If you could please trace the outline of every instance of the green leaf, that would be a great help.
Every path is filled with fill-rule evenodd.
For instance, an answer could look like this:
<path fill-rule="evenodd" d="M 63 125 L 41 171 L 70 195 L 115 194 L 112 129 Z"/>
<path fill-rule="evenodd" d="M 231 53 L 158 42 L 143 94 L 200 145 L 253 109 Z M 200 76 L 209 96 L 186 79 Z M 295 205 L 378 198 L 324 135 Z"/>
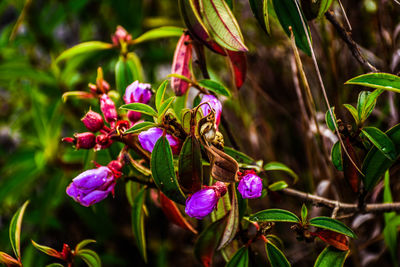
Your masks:
<path fill-rule="evenodd" d="M 199 85 L 205 88 L 210 91 L 229 97 L 231 96 L 231 94 L 229 90 L 223 85 L 220 83 L 216 81 L 207 79 L 203 79 L 198 82 Z"/>
<path fill-rule="evenodd" d="M 185 141 L 180 152 L 179 159 L 179 166 L 178 170 L 179 174 L 179 183 L 183 189 L 191 193 L 196 192 L 200 190 L 203 182 L 203 169 L 202 162 L 201 149 L 199 141 L 193 136 L 188 136 Z"/>
<path fill-rule="evenodd" d="M 158 114 L 158 119 L 160 120 L 164 115 L 168 109 L 174 101 L 176 98 L 177 97 L 173 96 L 167 99 L 163 102 L 162 103 L 159 109 Z"/>
<path fill-rule="evenodd" d="M 311 56 L 311 50 L 308 44 L 307 38 L 307 34 L 311 37 L 307 21 L 297 1 L 298 0 L 273 0 L 274 8 L 279 21 L 283 29 L 290 39 L 291 33 L 288 26 L 291 26 L 294 34 L 296 45 L 304 52 L 309 56 Z M 305 32 L 302 21 L 303 21 L 306 26 L 308 32 Z"/>
<path fill-rule="evenodd" d="M 335 168 L 339 171 L 343 171 L 343 162 L 342 157 L 341 146 L 339 141 L 337 141 L 333 146 L 331 152 L 331 160 Z"/>
<path fill-rule="evenodd" d="M 122 95 L 123 95 L 127 86 L 133 82 L 133 76 L 131 72 L 131 69 L 129 68 L 125 59 L 123 56 L 120 56 L 115 66 L 115 75 L 116 85 L 118 92 Z"/>
<path fill-rule="evenodd" d="M 59 263 L 52 263 L 45 266 L 48 267 L 63 267 L 65 266 Z"/>
<path fill-rule="evenodd" d="M 380 150 L 375 147 L 373 147 L 368 153 L 366 157 L 363 162 L 362 171 L 365 175 L 363 178 L 364 185 L 366 190 L 369 191 L 374 187 L 381 177 L 385 172 L 394 162 L 386 157 Z M 400 123 L 386 132 L 386 135 L 391 139 L 395 146 L 396 151 L 400 151 Z M 398 158 L 399 154 L 395 157 Z"/>
<path fill-rule="evenodd" d="M 224 150 L 224 152 L 235 159 L 237 162 L 251 165 L 252 164 L 256 161 L 255 160 L 249 156 L 245 154 L 230 147 L 226 147 L 225 145 Z"/>
<path fill-rule="evenodd" d="M 235 185 L 236 184 L 232 183 L 229 188 L 229 193 L 231 197 L 231 209 L 228 215 L 227 219 L 227 223 L 219 245 L 217 249 L 219 250 L 227 246 L 234 238 L 235 237 L 239 227 L 239 211 L 238 202 Z"/>
<path fill-rule="evenodd" d="M 165 136 L 160 137 L 154 147 L 151 156 L 151 162 L 150 162 L 153 178 L 156 185 L 168 198 L 180 204 L 184 205 L 186 200 L 184 195 L 178 184 L 174 168 L 172 152 L 168 141 Z"/>
<path fill-rule="evenodd" d="M 77 244 L 75 248 L 75 252 L 77 252 L 85 247 L 89 244 L 91 243 L 95 243 L 96 241 L 97 240 L 90 239 L 86 239 L 82 241 Z"/>
<path fill-rule="evenodd" d="M 124 132 L 124 134 L 133 133 L 138 133 L 140 132 L 156 126 L 156 124 L 152 122 L 141 122 L 136 124 L 132 127 L 128 129 L 128 130 Z"/>
<path fill-rule="evenodd" d="M 236 20 L 229 7 L 224 0 L 199 0 L 200 12 L 205 26 L 210 34 L 217 43 L 223 47 L 229 50 L 234 51 L 248 51 L 248 50 L 244 43 L 242 34 L 240 30 L 239 26 Z"/>
<path fill-rule="evenodd" d="M 249 256 L 248 247 L 246 246 L 244 246 L 238 250 L 237 251 L 229 261 L 226 266 L 227 267 L 245 267 L 249 266 Z"/>
<path fill-rule="evenodd" d="M 145 194 L 146 192 L 144 186 L 139 192 L 135 198 L 133 202 L 132 211 L 131 216 L 132 214 L 132 229 L 135 240 L 141 254 L 145 262 L 147 263 L 146 241 L 145 234 L 144 215 L 145 217 L 144 210 L 144 206 Z"/>
<path fill-rule="evenodd" d="M 137 81 L 135 80 L 143 81 L 144 79 L 143 68 L 140 60 L 138 56 L 133 52 L 129 52 L 127 55 L 127 58 L 126 63 L 132 75 L 132 81 Z"/>
<path fill-rule="evenodd" d="M 89 267 L 100 267 L 102 266 L 100 258 L 96 252 L 92 250 L 86 249 L 82 249 L 75 255 L 81 258 Z"/>
<path fill-rule="evenodd" d="M 294 180 L 294 184 L 295 183 L 297 182 L 299 178 L 297 174 L 294 171 L 284 164 L 279 162 L 270 162 L 264 166 L 264 170 L 269 171 L 283 171 L 290 175 Z"/>
<path fill-rule="evenodd" d="M 347 257 L 350 252 L 350 250 L 344 251 L 339 250 L 331 246 L 328 246 L 321 252 L 316 261 L 314 265 L 314 267 L 342 267 Z"/>
<path fill-rule="evenodd" d="M 166 76 L 169 78 L 173 77 L 178 78 L 187 82 L 188 83 L 193 83 L 193 81 L 187 77 L 183 75 L 175 73 L 173 73 Z"/>
<path fill-rule="evenodd" d="M 333 107 L 331 107 L 330 111 L 331 109 L 334 118 L 333 119 L 330 112 L 328 109 L 325 115 L 325 118 L 326 124 L 331 131 L 335 132 L 335 125 L 337 121 L 335 111 L 334 113 L 335 108 Z"/>
<path fill-rule="evenodd" d="M 29 200 L 27 200 L 18 210 L 14 215 L 12 218 L 9 229 L 9 235 L 10 241 L 15 255 L 19 260 L 21 257 L 20 242 L 21 230 L 21 226 L 24 214 L 25 211 L 28 204 L 29 204 Z"/>
<path fill-rule="evenodd" d="M 333 0 L 321 0 L 320 6 L 318 14 L 318 18 L 322 18 L 326 12 L 327 12 L 331 5 Z"/>
<path fill-rule="evenodd" d="M 369 116 L 375 107 L 378 96 L 385 90 L 381 89 L 377 89 L 372 92 L 364 91 L 360 92 L 358 99 L 357 105 L 358 115 L 360 122 L 362 125 Z"/>
<path fill-rule="evenodd" d="M 252 11 L 259 24 L 264 31 L 269 35 L 270 33 L 269 17 L 268 8 L 269 0 L 249 0 Z"/>
<path fill-rule="evenodd" d="M 278 209 L 269 209 L 261 211 L 260 211 L 256 213 L 249 216 L 250 221 L 263 222 L 288 222 L 299 223 L 300 219 L 294 214 L 286 210 Z"/>
<path fill-rule="evenodd" d="M 160 85 L 157 90 L 156 93 L 155 101 L 156 109 L 159 110 L 161 105 L 164 100 L 166 89 L 169 81 L 168 80 L 164 80 Z"/>
<path fill-rule="evenodd" d="M 395 161 L 397 157 L 397 152 L 395 146 L 390 138 L 383 132 L 377 128 L 373 127 L 366 127 L 362 129 L 362 133 L 390 160 Z"/>
<path fill-rule="evenodd" d="M 56 59 L 56 63 L 60 62 L 62 60 L 77 56 L 78 55 L 101 50 L 111 49 L 114 46 L 111 44 L 98 41 L 91 41 L 87 42 L 81 43 L 70 48 L 61 53 Z"/>
<path fill-rule="evenodd" d="M 321 228 L 326 229 L 346 235 L 353 238 L 357 238 L 354 232 L 347 226 L 341 222 L 335 219 L 328 217 L 324 217 L 320 216 L 322 217 L 316 217 L 311 219 L 309 222 L 310 225 Z"/>
<path fill-rule="evenodd" d="M 308 214 L 308 210 L 305 204 L 303 203 L 301 210 L 301 220 L 304 225 L 307 221 Z"/>
<path fill-rule="evenodd" d="M 278 181 L 268 186 L 268 189 L 272 191 L 278 191 L 288 187 L 288 184 L 284 181 Z"/>
<path fill-rule="evenodd" d="M 31 241 L 32 243 L 35 248 L 44 253 L 52 257 L 54 257 L 62 259 L 62 257 L 61 253 L 56 250 L 56 249 L 46 246 L 38 244 L 32 240 Z"/>
<path fill-rule="evenodd" d="M 158 114 L 157 113 L 152 107 L 146 104 L 140 103 L 129 103 L 131 104 L 126 104 L 121 106 L 120 108 L 123 109 L 136 111 L 141 113 L 156 117 L 157 117 Z"/>
<path fill-rule="evenodd" d="M 392 74 L 386 73 L 368 73 L 370 74 L 366 74 L 355 77 L 347 81 L 345 84 L 351 84 L 364 86 L 366 87 L 377 88 L 385 90 L 392 91 L 398 93 L 400 92 L 400 77 L 397 76 Z"/>
<path fill-rule="evenodd" d="M 286 258 L 282 251 L 277 248 L 272 242 L 267 242 L 266 244 L 266 248 L 268 259 L 272 267 L 286 267 L 291 266 L 289 262 Z"/>
<path fill-rule="evenodd" d="M 360 118 L 359 120 L 358 112 L 356 108 L 349 104 L 343 104 L 344 107 L 350 112 L 354 119 L 357 125 L 360 125 Z"/>
<path fill-rule="evenodd" d="M 161 38 L 176 37 L 180 37 L 184 31 L 184 29 L 179 27 L 169 26 L 164 26 L 158 28 L 152 29 L 146 32 L 137 38 L 132 41 L 132 44 L 137 44 L 143 42 Z"/>

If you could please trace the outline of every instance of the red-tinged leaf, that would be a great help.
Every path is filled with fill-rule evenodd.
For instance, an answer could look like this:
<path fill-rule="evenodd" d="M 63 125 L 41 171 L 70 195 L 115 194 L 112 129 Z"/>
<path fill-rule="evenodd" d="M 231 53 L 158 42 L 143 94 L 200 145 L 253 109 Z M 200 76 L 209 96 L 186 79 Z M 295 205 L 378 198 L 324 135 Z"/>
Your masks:
<path fill-rule="evenodd" d="M 35 248 L 52 257 L 59 258 L 59 259 L 63 259 L 62 254 L 56 250 L 50 247 L 38 244 L 32 240 L 31 241 L 32 243 Z"/>
<path fill-rule="evenodd" d="M 161 207 L 168 220 L 184 229 L 191 231 L 192 233 L 196 234 L 198 233 L 194 228 L 182 215 L 180 211 L 174 202 L 169 199 L 161 192 L 159 192 L 159 198 Z"/>
<path fill-rule="evenodd" d="M 206 29 L 200 17 L 199 4 L 198 0 L 179 0 L 179 4 L 182 16 L 184 20 L 185 24 L 193 38 L 195 38 L 214 52 L 222 55 L 226 56 L 224 49 L 219 46 L 216 42 L 211 39 L 209 34 Z"/>
<path fill-rule="evenodd" d="M 175 50 L 171 73 L 179 74 L 190 79 L 191 77 L 190 69 L 189 65 L 192 58 L 192 41 L 189 34 L 184 33 L 179 40 Z M 171 82 L 171 86 L 177 96 L 181 96 L 186 93 L 189 87 L 189 83 L 182 79 L 176 77 L 172 77 Z"/>
<path fill-rule="evenodd" d="M 21 266 L 23 265 L 14 258 L 6 253 L 0 251 L 0 263 L 2 263 L 8 266 Z"/>
<path fill-rule="evenodd" d="M 201 149 L 199 141 L 193 136 L 189 136 L 185 141 L 182 147 L 179 157 L 179 162 L 178 177 L 179 183 L 184 192 L 190 193 L 194 193 L 200 190 L 202 186 L 203 174 L 202 158 L 201 153 Z"/>
<path fill-rule="evenodd" d="M 226 217 L 220 220 L 216 221 L 209 225 L 200 235 L 195 244 L 194 253 L 196 257 L 203 265 L 207 267 L 211 266 L 214 253 L 220 241 L 223 234 L 226 223 Z"/>
<path fill-rule="evenodd" d="M 229 193 L 231 197 L 231 209 L 227 218 L 227 223 L 219 245 L 217 249 L 221 249 L 228 245 L 233 239 L 234 238 L 239 227 L 239 211 L 238 200 L 237 198 L 235 185 L 236 184 L 232 183 L 229 188 Z"/>
<path fill-rule="evenodd" d="M 347 181 L 348 181 L 351 187 L 354 192 L 358 192 L 359 178 L 359 174 L 357 170 L 346 154 L 347 153 L 342 153 L 343 163 L 344 176 Z M 346 137 L 344 140 L 345 145 L 348 152 L 353 161 L 357 164 L 358 160 L 357 159 L 356 153 L 353 147 L 350 142 L 349 137 Z"/>
<path fill-rule="evenodd" d="M 349 244 L 348 239 L 345 235 L 335 232 L 329 230 L 325 230 L 319 229 L 314 233 L 310 233 L 313 235 L 318 237 L 323 241 L 328 244 L 340 250 L 345 251 L 349 249 Z"/>
<path fill-rule="evenodd" d="M 227 50 L 231 66 L 234 77 L 235 83 L 237 89 L 240 89 L 244 82 L 245 82 L 247 70 L 247 58 L 245 53 L 243 52 L 239 52 L 231 51 Z"/>

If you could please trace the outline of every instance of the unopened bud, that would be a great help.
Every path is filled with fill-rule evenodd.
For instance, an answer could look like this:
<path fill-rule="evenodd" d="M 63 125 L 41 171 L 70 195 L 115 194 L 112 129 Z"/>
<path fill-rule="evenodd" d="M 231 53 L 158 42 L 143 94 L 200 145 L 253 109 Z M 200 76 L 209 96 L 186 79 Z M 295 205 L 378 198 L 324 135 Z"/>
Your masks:
<path fill-rule="evenodd" d="M 99 150 L 108 148 L 112 143 L 112 141 L 108 135 L 104 134 L 101 134 L 96 137 L 96 143 L 95 150 L 97 151 Z"/>
<path fill-rule="evenodd" d="M 132 38 L 132 36 L 121 26 L 117 26 L 117 27 L 116 31 L 112 37 L 112 41 L 115 46 L 119 46 L 120 44 L 120 42 L 129 42 Z"/>
<path fill-rule="evenodd" d="M 107 94 L 103 94 L 100 99 L 100 107 L 102 112 L 104 116 L 106 121 L 109 123 L 113 122 L 117 120 L 117 113 L 114 102 L 110 98 Z"/>
<path fill-rule="evenodd" d="M 89 132 L 86 132 L 82 133 L 78 133 L 74 135 L 75 139 L 75 143 L 76 149 L 90 149 L 94 147 L 96 143 L 96 137 L 93 133 Z"/>
<path fill-rule="evenodd" d="M 134 111 L 130 110 L 130 112 L 129 110 L 127 114 L 129 121 L 130 121 L 134 123 L 140 120 L 141 116 L 141 113 Z"/>
<path fill-rule="evenodd" d="M 86 114 L 81 120 L 89 131 L 96 132 L 100 130 L 104 127 L 104 122 L 102 116 L 98 113 L 91 110 L 90 111 L 86 113 Z"/>

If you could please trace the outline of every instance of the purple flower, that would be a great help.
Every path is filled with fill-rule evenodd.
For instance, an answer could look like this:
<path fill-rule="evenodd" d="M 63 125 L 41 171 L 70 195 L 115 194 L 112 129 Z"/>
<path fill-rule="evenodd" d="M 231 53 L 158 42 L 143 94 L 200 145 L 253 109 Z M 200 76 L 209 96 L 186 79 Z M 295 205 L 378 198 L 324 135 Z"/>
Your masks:
<path fill-rule="evenodd" d="M 152 128 L 151 128 L 146 131 L 141 132 L 138 137 L 140 143 L 143 148 L 148 151 L 152 153 L 154 146 L 158 139 L 162 136 L 163 132 L 163 130 L 159 128 L 155 127 L 154 127 Z M 171 147 L 173 154 L 179 154 L 179 151 L 181 146 L 181 142 L 175 137 L 169 134 L 166 134 L 166 137 Z"/>
<path fill-rule="evenodd" d="M 216 124 L 218 126 L 220 122 L 220 119 L 222 111 L 222 105 L 221 103 L 215 96 L 211 95 L 203 95 L 201 102 L 201 103 L 205 103 L 208 102 L 215 112 Z M 203 113 L 204 116 L 207 116 L 210 112 L 210 107 L 207 105 L 205 104 L 201 106 Z"/>
<path fill-rule="evenodd" d="M 106 198 L 110 192 L 114 190 L 115 183 L 115 179 L 113 171 L 109 167 L 102 166 L 95 169 L 88 170 L 82 173 L 72 180 L 72 183 L 67 187 L 66 192 L 71 197 L 82 205 L 88 207 Z"/>
<path fill-rule="evenodd" d="M 238 190 L 241 194 L 243 198 L 248 198 L 252 199 L 253 198 L 257 198 L 261 196 L 263 187 L 261 178 L 255 174 L 251 173 L 242 177 L 240 181 L 238 186 Z"/>
<path fill-rule="evenodd" d="M 198 219 L 202 219 L 213 211 L 217 204 L 220 197 L 222 197 L 227 191 L 226 185 L 222 182 L 218 182 L 212 186 L 199 190 L 186 200 L 186 205 L 185 210 L 186 214 L 190 216 Z"/>
<path fill-rule="evenodd" d="M 151 85 L 146 83 L 139 83 L 139 81 L 135 81 L 126 88 L 125 94 L 123 98 L 126 104 L 133 103 L 141 103 L 146 104 L 149 102 L 152 95 L 151 90 Z"/>
<path fill-rule="evenodd" d="M 114 102 L 111 99 L 107 94 L 103 94 L 100 99 L 100 107 L 105 119 L 108 123 L 115 122 L 117 119 L 118 118 L 117 113 Z"/>

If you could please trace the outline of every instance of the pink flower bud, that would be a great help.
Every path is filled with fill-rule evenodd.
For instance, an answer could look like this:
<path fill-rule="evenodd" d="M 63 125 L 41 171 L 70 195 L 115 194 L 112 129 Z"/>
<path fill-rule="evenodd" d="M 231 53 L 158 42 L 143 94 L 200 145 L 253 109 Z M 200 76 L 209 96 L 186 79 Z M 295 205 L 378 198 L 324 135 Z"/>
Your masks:
<path fill-rule="evenodd" d="M 113 143 L 111 139 L 108 135 L 104 134 L 101 134 L 96 137 L 96 143 L 95 150 L 97 151 L 99 150 L 108 148 Z"/>
<path fill-rule="evenodd" d="M 142 147 L 146 150 L 150 152 L 152 152 L 155 144 L 162 135 L 163 134 L 163 130 L 159 128 L 155 127 L 151 128 L 146 131 L 141 132 L 138 137 L 140 143 Z M 171 147 L 173 154 L 178 155 L 181 147 L 181 143 L 179 139 L 169 134 L 166 134 L 166 137 Z"/>
<path fill-rule="evenodd" d="M 240 181 L 239 180 L 238 190 L 241 194 L 243 198 L 247 198 L 251 199 L 253 198 L 257 198 L 261 196 L 263 187 L 261 178 L 255 174 L 251 173 L 249 173 L 242 177 Z"/>
<path fill-rule="evenodd" d="M 151 85 L 147 83 L 141 83 L 140 84 L 138 80 L 131 84 L 127 87 L 123 98 L 125 103 L 127 104 L 132 103 L 141 103 L 146 104 L 150 101 L 152 94 L 151 90 Z"/>
<path fill-rule="evenodd" d="M 96 136 L 93 133 L 89 132 L 83 132 L 85 133 L 80 133 L 74 134 L 75 142 L 76 149 L 90 149 L 94 147 L 96 143 L 95 140 L 96 140 Z"/>
<path fill-rule="evenodd" d="M 119 46 L 120 44 L 120 42 L 129 42 L 132 38 L 132 36 L 121 26 L 117 26 L 117 27 L 116 31 L 112 37 L 112 41 L 115 46 Z"/>
<path fill-rule="evenodd" d="M 184 33 L 179 40 L 177 46 L 175 50 L 171 73 L 175 73 L 186 77 L 190 79 L 191 75 L 189 66 L 192 58 L 192 47 L 190 35 Z M 173 77 L 171 79 L 171 86 L 174 90 L 175 94 L 178 96 L 185 94 L 189 87 L 189 83 L 179 78 Z"/>
<path fill-rule="evenodd" d="M 217 127 L 219 125 L 222 111 L 222 105 L 221 103 L 215 96 L 211 95 L 203 95 L 201 102 L 202 103 L 209 103 L 210 105 L 213 109 L 215 113 L 216 123 Z M 201 106 L 201 107 L 204 116 L 207 116 L 210 112 L 211 111 L 209 106 L 205 104 Z"/>
<path fill-rule="evenodd" d="M 108 123 L 115 122 L 117 119 L 117 113 L 114 102 L 109 97 L 107 94 L 103 94 L 100 99 L 100 107 L 105 119 Z"/>
<path fill-rule="evenodd" d="M 90 111 L 86 113 L 86 114 L 81 120 L 89 131 L 96 132 L 104 128 L 104 122 L 102 116 L 98 113 L 91 110 Z"/>
<path fill-rule="evenodd" d="M 141 116 L 141 113 L 134 111 L 130 110 L 129 112 L 128 110 L 127 116 L 130 122 L 131 121 L 133 123 L 135 123 L 140 120 Z"/>

